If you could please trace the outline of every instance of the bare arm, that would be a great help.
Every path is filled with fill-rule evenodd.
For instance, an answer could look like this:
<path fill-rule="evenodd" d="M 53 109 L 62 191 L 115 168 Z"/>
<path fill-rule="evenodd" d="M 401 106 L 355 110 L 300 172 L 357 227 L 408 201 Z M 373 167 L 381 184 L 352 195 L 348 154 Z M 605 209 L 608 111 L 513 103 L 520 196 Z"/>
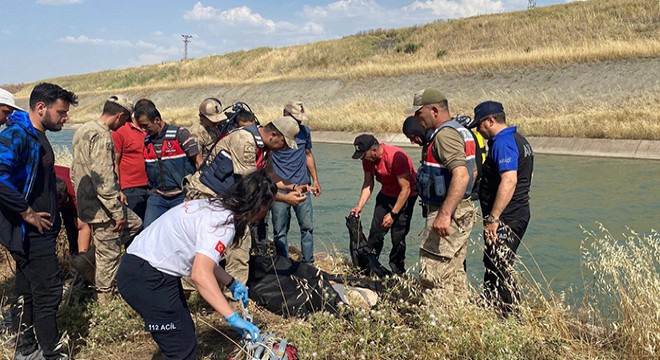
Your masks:
<path fill-rule="evenodd" d="M 410 179 L 410 174 L 405 174 L 397 177 L 398 184 L 401 188 L 401 190 L 397 197 L 397 200 L 395 204 L 392 209 L 392 213 L 399 214 L 402 210 L 411 192 Z M 385 215 L 381 224 L 381 227 L 386 228 L 390 228 L 393 224 L 395 220 L 390 213 Z"/>
<path fill-rule="evenodd" d="M 438 232 L 440 236 L 445 237 L 450 235 L 449 230 L 450 230 L 451 218 L 458 205 L 462 200 L 469 182 L 469 174 L 466 166 L 456 166 L 451 172 L 451 180 L 447 194 L 433 224 L 433 228 Z"/>
<path fill-rule="evenodd" d="M 317 197 L 321 195 L 321 187 L 318 178 L 317 170 L 316 165 L 315 158 L 311 150 L 312 149 L 306 149 L 306 163 L 308 171 L 312 180 L 312 186 L 311 190 L 313 194 Z"/>
<path fill-rule="evenodd" d="M 307 185 L 301 185 L 291 184 L 287 182 L 280 177 L 274 172 L 269 172 L 268 174 L 270 178 L 274 181 L 278 189 L 285 190 L 289 191 L 287 193 L 283 193 L 278 191 L 276 194 L 275 200 L 281 202 L 287 203 L 288 205 L 295 206 L 305 200 L 307 196 L 302 193 L 307 191 Z"/>
<path fill-rule="evenodd" d="M 501 181 L 497 191 L 493 206 L 489 215 L 493 218 L 499 219 L 502 213 L 512 198 L 517 184 L 517 170 L 511 170 L 500 173 Z M 486 241 L 490 243 L 496 239 L 496 235 L 499 225 L 499 220 L 491 223 L 486 224 L 485 229 L 486 237 Z"/>
<path fill-rule="evenodd" d="M 370 172 L 364 172 L 364 178 L 362 187 L 360 195 L 357 206 L 352 209 L 351 212 L 357 215 L 361 214 L 362 209 L 368 200 L 373 190 L 374 184 L 374 174 Z"/>
<path fill-rule="evenodd" d="M 210 258 L 205 255 L 200 254 L 196 254 L 192 267 L 191 278 L 200 294 L 205 300 L 210 305 L 219 313 L 226 318 L 233 314 L 234 310 L 230 306 L 219 288 L 218 281 L 227 286 L 231 278 L 224 270 L 220 269 L 218 265 Z"/>
<path fill-rule="evenodd" d="M 195 157 L 195 165 L 196 169 L 199 169 L 201 167 L 203 160 L 203 158 L 201 152 L 199 152 Z"/>

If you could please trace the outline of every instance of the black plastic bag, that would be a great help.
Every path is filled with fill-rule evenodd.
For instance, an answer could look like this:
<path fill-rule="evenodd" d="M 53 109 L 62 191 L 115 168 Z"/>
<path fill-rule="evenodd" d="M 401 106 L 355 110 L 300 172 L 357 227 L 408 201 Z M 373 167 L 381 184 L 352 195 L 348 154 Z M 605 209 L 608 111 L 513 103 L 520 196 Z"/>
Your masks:
<path fill-rule="evenodd" d="M 364 274 L 372 273 L 380 278 L 392 275 L 391 271 L 385 268 L 377 259 L 372 247 L 368 242 L 363 232 L 360 218 L 353 213 L 350 213 L 346 218 L 346 225 L 348 229 L 350 238 L 349 247 L 352 263 L 356 267 Z"/>

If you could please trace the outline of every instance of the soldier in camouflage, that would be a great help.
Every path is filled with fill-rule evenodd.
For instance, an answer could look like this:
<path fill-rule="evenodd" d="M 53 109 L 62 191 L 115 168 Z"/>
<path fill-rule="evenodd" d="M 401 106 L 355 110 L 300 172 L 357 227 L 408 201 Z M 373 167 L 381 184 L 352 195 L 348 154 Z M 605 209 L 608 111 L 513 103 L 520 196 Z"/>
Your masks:
<path fill-rule="evenodd" d="M 221 102 L 215 98 L 207 98 L 199 105 L 199 121 L 194 123 L 189 130 L 193 139 L 197 142 L 199 150 L 202 156 L 202 160 L 206 158 L 209 152 L 221 135 L 218 124 L 228 118 L 222 110 L 223 110 Z"/>
<path fill-rule="evenodd" d="M 210 198 L 218 196 L 216 192 L 202 182 L 201 177 L 218 155 L 228 157 L 231 161 L 231 174 L 237 177 L 244 177 L 260 169 L 266 168 L 267 156 L 268 151 L 277 151 L 287 146 L 296 147 L 295 137 L 300 129 L 294 118 L 282 117 L 264 126 L 254 125 L 236 128 L 224 137 L 212 148 L 211 153 L 200 170 L 184 179 L 184 184 L 187 191 L 186 200 Z M 248 278 L 249 269 L 248 265 L 251 242 L 248 237 L 250 233 L 246 231 L 240 247 L 232 248 L 225 254 L 227 262 L 225 270 L 231 273 L 239 281 L 246 283 Z M 302 193 L 307 191 L 308 186 L 286 183 L 274 173 L 268 173 L 275 182 L 278 188 L 290 190 L 288 193 L 278 192 L 275 199 L 294 206 L 307 199 Z"/>
<path fill-rule="evenodd" d="M 121 201 L 118 181 L 114 168 L 114 146 L 110 130 L 116 130 L 130 119 L 133 108 L 132 102 L 122 96 L 112 96 L 104 104 L 103 112 L 98 120 L 86 123 L 76 131 L 73 139 L 71 177 L 77 194 L 79 218 L 91 225 L 95 247 L 96 267 L 95 283 L 96 281 L 97 298 L 100 303 L 105 303 L 112 299 L 115 279 L 121 254 L 121 246 L 135 236 L 142 226 L 142 220 Z"/>

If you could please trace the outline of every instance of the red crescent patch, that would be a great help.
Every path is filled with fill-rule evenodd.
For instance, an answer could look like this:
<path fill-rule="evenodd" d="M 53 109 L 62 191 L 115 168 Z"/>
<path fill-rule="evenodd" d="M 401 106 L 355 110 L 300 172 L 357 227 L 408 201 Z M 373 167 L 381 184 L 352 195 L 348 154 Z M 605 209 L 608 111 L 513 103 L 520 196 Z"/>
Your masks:
<path fill-rule="evenodd" d="M 222 241 L 218 241 L 218 242 L 215 247 L 215 250 L 221 255 L 223 254 L 226 249 L 226 247 Z"/>

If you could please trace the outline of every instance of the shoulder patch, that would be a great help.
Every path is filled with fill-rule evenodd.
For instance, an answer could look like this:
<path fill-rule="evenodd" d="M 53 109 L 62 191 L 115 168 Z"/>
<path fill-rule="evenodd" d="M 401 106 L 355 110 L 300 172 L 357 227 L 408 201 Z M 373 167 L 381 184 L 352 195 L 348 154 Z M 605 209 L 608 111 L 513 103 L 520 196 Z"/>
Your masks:
<path fill-rule="evenodd" d="M 223 254 L 226 249 L 226 247 L 222 241 L 218 241 L 218 242 L 215 247 L 215 250 L 221 255 Z"/>

